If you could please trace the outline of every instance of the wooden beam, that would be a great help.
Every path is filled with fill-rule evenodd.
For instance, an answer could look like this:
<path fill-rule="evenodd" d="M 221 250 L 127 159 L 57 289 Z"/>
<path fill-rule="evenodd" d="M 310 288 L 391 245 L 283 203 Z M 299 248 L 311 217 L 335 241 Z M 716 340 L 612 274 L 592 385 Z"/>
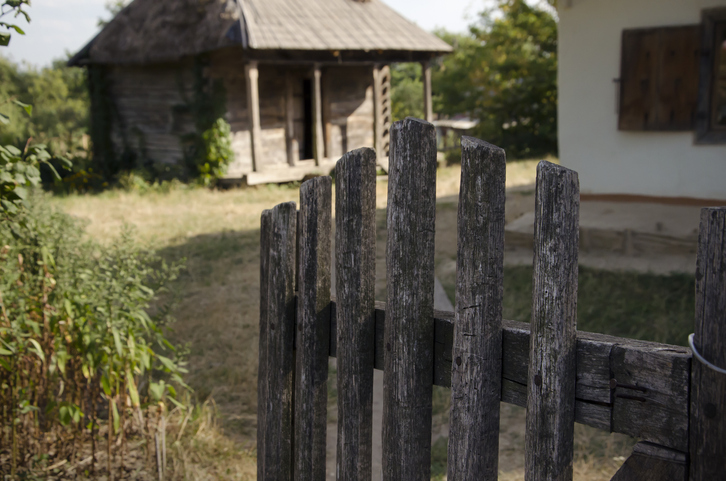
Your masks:
<path fill-rule="evenodd" d="M 247 63 L 245 67 L 247 90 L 247 108 L 249 120 L 250 140 L 253 172 L 259 171 L 262 165 L 260 141 L 261 139 L 261 131 L 258 80 L 259 76 L 258 69 L 258 65 L 256 61 L 252 61 Z"/>
<path fill-rule="evenodd" d="M 610 481 L 685 481 L 687 477 L 687 469 L 686 454 L 646 442 L 639 442 L 635 446 L 631 455 Z"/>
<path fill-rule="evenodd" d="M 294 117 L 295 113 L 294 106 L 294 88 L 293 79 L 291 73 L 288 71 L 286 75 L 286 86 L 285 109 L 285 132 L 288 164 L 294 167 L 299 159 L 298 143 L 294 135 Z"/>
<path fill-rule="evenodd" d="M 684 452 L 688 450 L 688 408 L 691 355 L 689 348 L 579 331 L 577 335 L 577 379 L 575 389 L 575 421 L 602 430 L 627 434 L 666 447 Z M 501 401 L 522 407 L 526 407 L 530 336 L 530 323 L 503 320 Z M 454 312 L 434 311 L 434 363 L 433 385 L 451 387 L 452 353 L 454 330 Z M 379 370 L 384 369 L 385 346 L 384 340 L 386 305 L 382 302 L 376 302 L 375 354 L 374 367 Z M 336 306 L 334 300 L 331 310 L 331 339 L 330 356 L 336 357 Z M 625 416 L 617 414 L 638 409 L 639 417 Z"/>
<path fill-rule="evenodd" d="M 422 75 L 424 87 L 424 112 L 425 120 L 429 122 L 433 122 L 432 98 L 431 75 L 431 67 L 429 61 L 421 62 L 422 68 Z"/>
<path fill-rule="evenodd" d="M 322 74 L 320 65 L 316 64 L 313 69 L 313 96 L 313 152 L 316 165 L 320 165 L 325 156 L 324 149 L 324 139 L 322 115 L 322 91 L 321 84 Z"/>

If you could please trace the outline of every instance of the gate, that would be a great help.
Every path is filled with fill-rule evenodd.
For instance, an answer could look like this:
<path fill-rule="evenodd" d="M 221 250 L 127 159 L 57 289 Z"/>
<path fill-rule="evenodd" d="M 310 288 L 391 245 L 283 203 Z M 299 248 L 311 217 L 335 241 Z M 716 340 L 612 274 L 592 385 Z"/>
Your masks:
<path fill-rule="evenodd" d="M 261 290 L 258 399 L 258 480 L 325 480 L 328 357 L 337 357 L 338 407 L 337 480 L 371 480 L 373 370 L 384 370 L 383 451 L 383 480 L 429 480 L 430 474 L 432 385 L 451 387 L 448 480 L 497 479 L 500 401 L 526 407 L 525 470 L 527 480 L 572 480 L 574 422 L 641 439 L 612 480 L 706 481 L 726 478 L 726 207 L 702 209 L 696 279 L 695 351 L 681 347 L 576 331 L 579 227 L 579 185 L 577 172 L 543 161 L 537 168 L 532 323 L 502 320 L 505 187 L 505 151 L 473 137 L 462 139 L 462 167 L 458 217 L 456 312 L 433 311 L 436 149 L 434 126 L 411 117 L 391 127 L 387 223 L 387 302 L 378 304 L 374 298 L 376 153 L 369 148 L 349 152 L 336 164 L 336 299 L 331 299 L 331 177 L 317 177 L 301 185 L 299 213 L 294 203 L 283 203 L 261 214 Z"/>

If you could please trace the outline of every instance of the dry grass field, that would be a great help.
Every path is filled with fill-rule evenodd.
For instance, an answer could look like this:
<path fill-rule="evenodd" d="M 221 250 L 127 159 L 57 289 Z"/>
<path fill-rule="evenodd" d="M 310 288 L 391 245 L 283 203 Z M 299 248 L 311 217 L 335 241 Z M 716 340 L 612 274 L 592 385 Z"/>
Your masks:
<path fill-rule="evenodd" d="M 194 402 L 206 409 L 199 409 L 185 442 L 176 447 L 177 462 L 186 464 L 187 479 L 255 479 L 254 445 L 256 416 L 259 274 L 259 219 L 262 211 L 281 202 L 298 200 L 298 185 L 291 184 L 220 191 L 171 185 L 134 191 L 115 190 L 96 195 L 77 195 L 51 198 L 51 202 L 59 209 L 87 220 L 87 234 L 102 241 L 110 241 L 126 223 L 135 226 L 139 241 L 169 259 L 186 259 L 187 269 L 176 285 L 179 302 L 174 313 L 176 320 L 171 338 L 188 348 L 189 372 L 187 380 L 194 390 Z M 456 234 L 456 205 L 460 168 L 454 166 L 439 171 L 437 193 L 436 273 L 451 297 L 455 278 Z M 634 441 L 624 436 L 610 435 L 577 425 L 575 475 L 578 480 L 608 480 L 628 454 Z M 501 479 L 523 479 L 524 410 L 503 404 L 500 458 Z M 387 181 L 378 182 L 377 297 L 385 300 L 385 212 Z M 527 270 L 518 270 L 512 279 L 526 279 L 505 289 L 505 317 L 527 320 L 529 306 L 520 306 L 527 295 Z M 507 167 L 508 187 L 533 185 L 536 161 L 511 162 Z M 442 437 L 434 446 L 432 463 L 434 479 L 445 478 L 446 438 Z M 446 423 L 448 392 L 441 390 L 436 393 L 436 419 L 439 426 Z M 521 188 L 508 195 L 507 217 L 517 215 L 518 197 L 530 195 L 533 189 Z M 677 285 L 688 284 L 688 278 Z"/>

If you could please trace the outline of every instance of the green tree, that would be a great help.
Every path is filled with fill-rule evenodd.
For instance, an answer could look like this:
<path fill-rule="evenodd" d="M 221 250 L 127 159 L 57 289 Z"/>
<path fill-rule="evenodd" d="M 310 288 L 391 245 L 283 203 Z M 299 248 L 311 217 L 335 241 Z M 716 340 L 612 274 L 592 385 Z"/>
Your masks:
<path fill-rule="evenodd" d="M 28 195 L 28 187 L 36 186 L 40 181 L 40 165 L 44 163 L 57 178 L 59 176 L 50 161 L 52 156 L 47 152 L 45 144 L 31 144 L 32 137 L 19 145 L 0 145 L 0 218 L 7 220 L 16 216 L 20 207 L 24 206 Z M 0 7 L 0 18 L 4 18 L 10 15 L 14 18 L 23 17 L 28 23 L 31 19 L 23 7 L 30 5 L 29 0 L 5 0 Z M 28 115 L 32 115 L 32 106 L 21 101 L 13 90 L 14 86 L 10 88 L 9 96 L 0 99 L 0 107 L 12 106 L 21 108 Z M 10 40 L 11 30 L 24 36 L 23 30 L 17 25 L 0 20 L 0 46 L 7 46 Z M 10 115 L 0 112 L 0 124 L 10 124 Z M 64 158 L 60 157 L 64 164 L 69 164 Z"/>
<path fill-rule="evenodd" d="M 393 121 L 401 120 L 410 117 L 422 118 L 424 116 L 423 107 L 423 85 L 421 77 L 422 73 L 421 65 L 417 63 L 400 63 L 391 65 L 391 99 L 392 117 Z"/>
<path fill-rule="evenodd" d="M 444 59 L 435 71 L 433 77 L 437 111 L 444 114 L 468 113 L 480 121 L 476 135 L 507 150 L 509 158 L 522 158 L 557 153 L 557 21 L 549 10 L 538 6 L 531 6 L 523 0 L 502 0 L 496 9 L 481 12 L 478 24 L 470 26 L 470 36 L 456 36 L 440 32 L 441 37 L 455 45 L 455 52 Z"/>

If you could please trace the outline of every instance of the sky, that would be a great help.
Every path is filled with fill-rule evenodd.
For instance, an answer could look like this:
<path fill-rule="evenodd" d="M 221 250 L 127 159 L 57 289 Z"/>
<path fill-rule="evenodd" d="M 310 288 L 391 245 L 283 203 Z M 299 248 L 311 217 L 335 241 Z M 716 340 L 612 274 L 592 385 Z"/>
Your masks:
<path fill-rule="evenodd" d="M 18 24 L 27 32 L 25 36 L 12 34 L 10 45 L 1 49 L 0 54 L 18 63 L 26 63 L 30 66 L 41 67 L 48 66 L 54 59 L 67 58 L 67 52 L 74 53 L 81 49 L 98 31 L 98 18 L 108 18 L 108 13 L 105 9 L 106 0 L 32 0 L 29 10 L 31 23 L 26 25 L 23 19 Z M 407 18 L 427 30 L 442 28 L 456 32 L 464 32 L 485 4 L 485 0 L 382 0 Z"/>

